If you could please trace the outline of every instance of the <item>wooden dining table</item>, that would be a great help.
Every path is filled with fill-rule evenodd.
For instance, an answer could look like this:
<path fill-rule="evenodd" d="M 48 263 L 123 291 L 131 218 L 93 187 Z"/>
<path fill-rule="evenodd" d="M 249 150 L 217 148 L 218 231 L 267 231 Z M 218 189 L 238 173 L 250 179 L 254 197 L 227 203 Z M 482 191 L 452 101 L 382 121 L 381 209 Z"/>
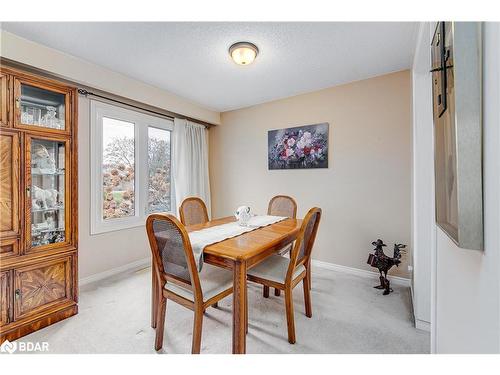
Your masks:
<path fill-rule="evenodd" d="M 247 270 L 264 260 L 295 240 L 300 230 L 302 220 L 289 218 L 279 222 L 263 227 L 254 230 L 220 242 L 206 246 L 204 250 L 204 262 L 217 266 L 233 270 L 233 317 L 232 340 L 232 353 L 237 354 L 244 354 L 246 350 L 247 316 Z M 187 231 L 191 232 L 235 221 L 235 217 L 227 217 L 210 221 L 206 223 L 186 227 Z"/>

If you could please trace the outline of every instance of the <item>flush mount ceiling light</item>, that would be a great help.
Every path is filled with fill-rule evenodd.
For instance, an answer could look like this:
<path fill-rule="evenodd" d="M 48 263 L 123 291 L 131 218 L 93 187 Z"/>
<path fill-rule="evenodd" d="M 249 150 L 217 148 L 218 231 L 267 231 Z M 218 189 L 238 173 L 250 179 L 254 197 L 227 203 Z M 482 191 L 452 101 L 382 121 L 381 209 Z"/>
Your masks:
<path fill-rule="evenodd" d="M 256 45 L 252 43 L 248 42 L 239 42 L 230 46 L 229 51 L 230 56 L 236 64 L 243 65 L 248 65 L 252 63 L 258 55 L 259 51 Z"/>

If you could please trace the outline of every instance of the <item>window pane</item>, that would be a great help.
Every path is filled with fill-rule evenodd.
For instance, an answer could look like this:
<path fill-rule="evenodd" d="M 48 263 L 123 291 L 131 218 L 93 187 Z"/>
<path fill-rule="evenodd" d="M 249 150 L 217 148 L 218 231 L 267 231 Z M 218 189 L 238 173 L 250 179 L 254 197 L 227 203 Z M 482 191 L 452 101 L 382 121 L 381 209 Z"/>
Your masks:
<path fill-rule="evenodd" d="M 134 189 L 135 183 L 134 173 L 135 167 L 135 156 L 134 123 L 103 117 L 103 163 L 102 167 L 103 195 L 103 219 L 121 218 L 135 215 L 135 193 Z"/>
<path fill-rule="evenodd" d="M 148 184 L 148 205 L 147 209 L 148 213 L 155 212 L 166 212 L 171 210 L 171 163 L 170 131 L 149 127 L 148 130 L 148 171 L 149 175 Z"/>

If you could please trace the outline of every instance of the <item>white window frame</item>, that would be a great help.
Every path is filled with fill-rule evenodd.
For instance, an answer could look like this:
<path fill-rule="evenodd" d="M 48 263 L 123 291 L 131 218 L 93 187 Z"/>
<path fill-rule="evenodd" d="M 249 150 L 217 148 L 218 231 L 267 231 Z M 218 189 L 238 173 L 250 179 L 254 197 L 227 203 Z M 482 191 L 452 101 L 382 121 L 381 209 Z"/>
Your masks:
<path fill-rule="evenodd" d="M 91 200 L 90 204 L 91 226 L 91 235 L 96 234 L 136 227 L 144 225 L 147 217 L 148 187 L 148 128 L 152 127 L 173 132 L 173 121 L 91 99 L 90 107 L 91 117 L 91 172 Z M 103 197 L 102 174 L 103 146 L 103 117 L 116 119 L 134 124 L 135 153 L 134 158 L 134 191 L 135 199 L 134 216 L 103 220 Z M 171 209 L 175 206 L 173 198 L 173 188 L 171 190 Z M 171 174 L 171 187 L 173 187 L 172 173 Z M 171 151 L 173 134 L 171 132 Z M 171 159 L 171 171 L 173 163 Z"/>

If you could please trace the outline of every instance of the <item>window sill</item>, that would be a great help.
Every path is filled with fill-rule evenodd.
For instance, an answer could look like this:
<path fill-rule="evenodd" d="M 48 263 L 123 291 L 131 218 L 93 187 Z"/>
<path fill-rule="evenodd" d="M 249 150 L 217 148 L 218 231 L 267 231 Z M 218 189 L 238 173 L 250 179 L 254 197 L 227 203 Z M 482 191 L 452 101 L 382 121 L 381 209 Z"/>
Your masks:
<path fill-rule="evenodd" d="M 90 234 L 91 236 L 96 235 L 136 228 L 139 227 L 144 227 L 146 223 L 146 219 L 150 215 L 148 214 L 141 217 L 136 217 L 120 218 L 110 219 L 107 221 L 99 221 L 96 226 L 92 222 Z M 168 214 L 173 214 L 173 212 L 162 212 Z"/>

